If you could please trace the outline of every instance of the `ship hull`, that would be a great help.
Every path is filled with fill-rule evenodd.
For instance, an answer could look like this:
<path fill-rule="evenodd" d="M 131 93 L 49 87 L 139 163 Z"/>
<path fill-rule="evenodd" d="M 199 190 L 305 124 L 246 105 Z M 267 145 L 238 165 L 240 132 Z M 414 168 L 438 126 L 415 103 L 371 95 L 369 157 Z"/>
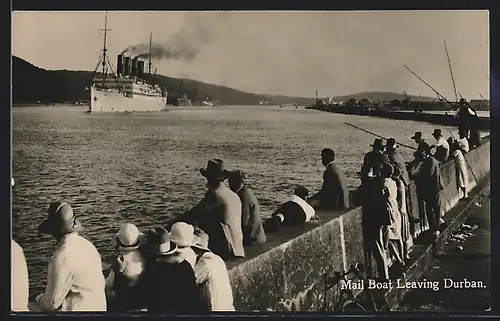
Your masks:
<path fill-rule="evenodd" d="M 93 113 L 106 112 L 156 112 L 165 110 L 167 99 L 166 97 L 135 95 L 132 97 L 126 97 L 123 93 L 117 92 L 99 91 L 92 88 L 90 92 L 90 103 L 88 111 Z"/>

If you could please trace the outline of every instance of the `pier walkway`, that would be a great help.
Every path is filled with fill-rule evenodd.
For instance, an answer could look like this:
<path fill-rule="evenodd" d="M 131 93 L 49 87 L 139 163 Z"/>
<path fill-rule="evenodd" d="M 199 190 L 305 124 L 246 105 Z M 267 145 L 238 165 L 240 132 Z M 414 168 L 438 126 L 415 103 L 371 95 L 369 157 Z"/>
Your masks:
<path fill-rule="evenodd" d="M 490 238 L 491 234 L 490 219 L 490 201 L 482 198 L 480 207 L 476 206 L 465 223 L 467 228 L 462 228 L 448 241 L 432 263 L 431 269 L 422 275 L 422 279 L 440 282 L 440 288 L 437 292 L 430 289 L 416 289 L 409 292 L 399 306 L 398 310 L 413 311 L 417 310 L 456 311 L 485 311 L 490 308 L 491 300 L 491 249 Z M 446 277 L 455 280 L 484 281 L 484 287 L 472 288 L 443 288 L 443 281 Z"/>

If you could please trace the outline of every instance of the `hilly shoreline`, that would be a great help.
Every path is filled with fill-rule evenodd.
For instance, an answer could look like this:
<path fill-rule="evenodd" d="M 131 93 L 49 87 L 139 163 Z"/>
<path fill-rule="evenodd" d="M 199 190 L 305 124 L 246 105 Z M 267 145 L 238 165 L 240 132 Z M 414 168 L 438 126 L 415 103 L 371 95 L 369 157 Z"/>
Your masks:
<path fill-rule="evenodd" d="M 47 70 L 38 67 L 20 58 L 13 56 L 12 61 L 12 105 L 61 104 L 80 101 L 85 101 L 87 97 L 86 87 L 91 83 L 93 71 Z M 213 100 L 218 100 L 220 105 L 255 105 L 265 101 L 269 105 L 292 104 L 301 106 L 313 104 L 316 100 L 312 97 L 292 97 L 280 95 L 271 95 L 250 93 L 224 86 L 215 85 L 189 79 L 174 78 L 162 75 L 147 75 L 150 82 L 166 88 L 168 92 L 178 92 L 180 96 L 186 96 L 191 99 L 208 97 Z M 402 100 L 407 99 L 404 94 L 388 92 L 365 92 L 348 95 L 333 97 L 334 101 L 346 101 L 352 98 L 357 100 L 368 99 L 379 101 L 387 101 L 395 99 Z M 410 100 L 417 101 L 433 101 L 435 98 L 410 96 Z"/>

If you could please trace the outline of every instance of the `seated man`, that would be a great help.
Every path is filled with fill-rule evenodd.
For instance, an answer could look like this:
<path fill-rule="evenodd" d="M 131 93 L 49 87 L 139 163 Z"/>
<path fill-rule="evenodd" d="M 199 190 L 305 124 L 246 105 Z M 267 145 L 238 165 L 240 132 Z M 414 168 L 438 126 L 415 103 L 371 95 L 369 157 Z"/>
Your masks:
<path fill-rule="evenodd" d="M 334 162 L 335 158 L 335 154 L 333 150 L 326 148 L 321 151 L 322 164 L 325 166 L 325 170 L 323 174 L 323 183 L 319 192 L 311 197 L 308 201 L 311 206 L 317 209 L 326 209 L 330 210 L 335 209 L 346 209 L 351 207 L 350 192 L 347 186 L 347 179 L 344 171 Z"/>
<path fill-rule="evenodd" d="M 266 231 L 273 232 L 277 231 L 281 225 L 300 225 L 312 219 L 319 219 L 316 215 L 313 207 L 307 204 L 306 200 L 309 194 L 307 188 L 301 186 L 297 186 L 294 191 L 294 194 L 291 199 L 280 206 L 272 215 L 272 217 L 265 221 L 264 228 Z"/>

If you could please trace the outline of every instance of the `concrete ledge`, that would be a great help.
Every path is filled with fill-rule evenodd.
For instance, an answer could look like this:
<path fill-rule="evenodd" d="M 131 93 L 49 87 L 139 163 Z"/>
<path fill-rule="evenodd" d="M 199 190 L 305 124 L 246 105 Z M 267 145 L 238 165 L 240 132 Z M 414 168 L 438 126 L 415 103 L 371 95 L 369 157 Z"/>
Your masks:
<path fill-rule="evenodd" d="M 444 219 L 446 227 L 442 230 L 441 234 L 432 244 L 416 244 L 411 254 L 411 263 L 405 271 L 405 277 L 401 279 L 405 282 L 410 282 L 419 280 L 425 271 L 427 271 L 432 265 L 434 258 L 438 251 L 444 247 L 445 243 L 451 236 L 453 232 L 459 229 L 461 225 L 467 218 L 474 209 L 475 203 L 482 197 L 483 193 L 488 193 L 490 186 L 490 175 L 482 180 L 481 186 L 477 186 L 470 192 L 468 200 L 461 201 L 451 210 L 447 214 Z M 404 297 L 411 289 L 401 288 L 393 288 L 384 295 L 391 310 L 396 309 Z"/>
<path fill-rule="evenodd" d="M 268 234 L 268 242 L 261 245 L 246 247 L 246 258 L 227 262 L 233 293 L 235 307 L 237 311 L 318 311 L 325 307 L 330 312 L 337 305 L 339 290 L 337 286 L 325 292 L 323 274 L 332 275 L 334 271 L 344 271 L 357 262 L 365 262 L 365 256 L 362 221 L 362 209 L 358 207 L 350 210 L 318 212 L 321 220 L 294 227 L 284 227 L 279 232 Z M 462 222 L 455 217 L 460 213 L 465 211 L 464 202 L 458 202 L 459 192 L 456 173 L 456 160 L 441 165 L 444 189 L 441 194 L 443 210 L 447 212 L 444 217 L 451 231 L 445 230 L 437 242 L 446 237 Z M 433 255 L 432 247 L 424 242 L 427 223 L 425 219 L 420 223 L 415 225 L 414 234 L 415 244 L 412 249 L 413 263 L 407 271 L 407 278 L 417 279 L 431 263 Z M 479 179 L 489 179 L 490 165 L 490 140 L 487 138 L 482 140 L 482 145 L 470 151 L 464 156 L 474 171 L 469 168 L 469 186 L 476 186 L 474 175 Z M 411 181 L 410 186 L 410 204 L 413 214 L 418 216 L 419 206 L 414 185 Z M 397 305 L 404 293 L 390 292 L 386 296 L 392 307 Z M 470 192 L 471 199 L 476 194 L 476 189 Z"/>

